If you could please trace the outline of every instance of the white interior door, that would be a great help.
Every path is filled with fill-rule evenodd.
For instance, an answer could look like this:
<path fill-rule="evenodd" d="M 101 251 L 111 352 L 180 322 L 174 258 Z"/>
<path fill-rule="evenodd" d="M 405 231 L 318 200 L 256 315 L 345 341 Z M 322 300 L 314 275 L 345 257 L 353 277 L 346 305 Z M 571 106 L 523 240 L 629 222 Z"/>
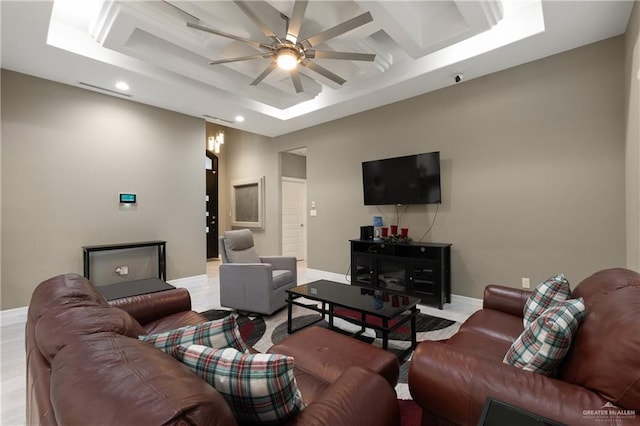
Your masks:
<path fill-rule="evenodd" d="M 306 258 L 306 217 L 305 213 L 306 205 L 306 181 L 302 179 L 286 178 L 282 178 L 282 246 L 283 256 L 295 256 L 298 260 L 302 260 Z"/>

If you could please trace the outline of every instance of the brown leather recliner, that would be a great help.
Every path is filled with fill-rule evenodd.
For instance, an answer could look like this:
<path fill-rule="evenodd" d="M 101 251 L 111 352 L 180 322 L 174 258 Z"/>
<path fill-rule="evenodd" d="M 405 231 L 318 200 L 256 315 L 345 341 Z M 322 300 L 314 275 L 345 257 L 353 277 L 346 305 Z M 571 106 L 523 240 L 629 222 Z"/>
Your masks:
<path fill-rule="evenodd" d="M 121 299 L 108 304 L 88 280 L 76 274 L 56 276 L 40 284 L 33 293 L 29 308 L 26 329 L 27 379 L 27 422 L 29 426 L 46 425 L 236 425 L 236 421 L 223 397 L 187 367 L 149 344 L 138 340 L 137 336 L 205 322 L 206 318 L 192 310 L 188 290 L 178 289 Z M 326 377 L 296 368 L 295 374 L 304 374 L 297 383 L 307 406 L 290 424 L 345 424 L 398 425 L 400 418 L 395 392 L 387 379 L 367 368 L 349 365 L 338 377 Z"/>
<path fill-rule="evenodd" d="M 485 289 L 483 309 L 473 314 L 461 327 L 457 334 L 445 341 L 428 341 L 419 344 L 411 361 L 409 373 L 409 388 L 414 399 L 423 409 L 422 425 L 476 425 L 488 396 L 568 425 L 620 424 L 625 425 L 640 425 L 640 274 L 626 269 L 610 269 L 598 272 L 582 281 L 572 292 L 572 298 L 584 297 L 588 315 L 583 319 L 556 377 L 552 378 L 519 369 L 503 363 L 502 359 L 510 346 L 523 330 L 523 306 L 531 292 L 489 284 Z"/>

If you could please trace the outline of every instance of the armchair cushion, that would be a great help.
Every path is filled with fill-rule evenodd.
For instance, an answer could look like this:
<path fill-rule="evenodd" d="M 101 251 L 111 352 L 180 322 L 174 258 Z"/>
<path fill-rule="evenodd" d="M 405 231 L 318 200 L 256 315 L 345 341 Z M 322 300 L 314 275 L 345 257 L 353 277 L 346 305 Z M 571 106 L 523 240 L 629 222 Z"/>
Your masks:
<path fill-rule="evenodd" d="M 586 309 L 583 298 L 568 300 L 551 307 L 545 311 L 528 327 L 524 331 L 513 344 L 505 356 L 503 362 L 530 371 L 550 376 L 555 375 L 558 366 L 564 358 L 570 347 L 573 336 L 577 332 L 579 322 L 585 315 Z"/>
<path fill-rule="evenodd" d="M 272 283 L 273 289 L 277 289 L 283 286 L 292 282 L 294 278 L 292 271 L 288 270 L 274 270 L 272 273 L 272 279 L 273 277 Z"/>
<path fill-rule="evenodd" d="M 563 274 L 559 274 L 544 281 L 537 285 L 535 290 L 529 297 L 525 305 L 523 315 L 523 324 L 525 328 L 530 326 L 540 314 L 550 307 L 569 298 L 571 292 L 569 283 Z"/>
<path fill-rule="evenodd" d="M 243 352 L 247 350 L 247 346 L 242 339 L 233 314 L 222 319 L 199 324 L 191 326 L 187 326 L 165 332 L 154 334 L 138 336 L 138 339 L 152 344 L 159 349 L 166 353 L 170 353 L 175 346 L 182 345 L 199 344 L 215 348 L 224 348 L 231 347 Z"/>
<path fill-rule="evenodd" d="M 239 423 L 244 424 L 280 424 L 287 419 L 296 415 L 305 407 L 294 376 L 294 361 L 292 357 L 275 354 L 243 354 L 232 348 L 222 349 L 215 349 L 200 345 L 176 346 L 174 356 L 189 367 L 221 393 L 231 408 Z"/>
<path fill-rule="evenodd" d="M 250 230 L 244 229 L 240 230 L 226 231 L 223 236 L 224 246 L 229 262 L 234 263 L 262 263 L 254 248 L 253 236 Z"/>

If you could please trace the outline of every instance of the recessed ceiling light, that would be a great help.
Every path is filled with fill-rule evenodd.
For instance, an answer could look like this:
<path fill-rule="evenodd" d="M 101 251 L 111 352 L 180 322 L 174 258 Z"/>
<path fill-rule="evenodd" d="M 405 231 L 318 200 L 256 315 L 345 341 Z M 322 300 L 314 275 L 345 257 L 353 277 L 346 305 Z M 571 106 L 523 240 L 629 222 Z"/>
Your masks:
<path fill-rule="evenodd" d="M 235 117 L 235 121 L 238 122 L 244 122 L 245 120 L 244 116 L 238 115 Z"/>
<path fill-rule="evenodd" d="M 129 86 L 126 82 L 122 81 L 120 81 L 115 84 L 115 87 L 120 90 L 127 91 L 131 88 Z"/>

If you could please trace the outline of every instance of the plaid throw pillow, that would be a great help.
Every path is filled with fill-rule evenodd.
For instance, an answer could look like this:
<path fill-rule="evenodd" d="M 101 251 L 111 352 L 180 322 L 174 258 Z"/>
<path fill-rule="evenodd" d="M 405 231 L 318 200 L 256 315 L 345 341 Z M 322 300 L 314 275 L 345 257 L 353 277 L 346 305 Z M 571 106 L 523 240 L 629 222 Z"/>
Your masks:
<path fill-rule="evenodd" d="M 224 318 L 192 326 L 187 326 L 165 332 L 155 334 L 138 336 L 138 339 L 152 344 L 166 353 L 171 353 L 174 346 L 181 345 L 200 344 L 215 348 L 225 348 L 230 347 L 243 352 L 247 350 L 247 346 L 242 339 L 233 314 Z"/>
<path fill-rule="evenodd" d="M 544 281 L 538 284 L 533 292 L 529 297 L 524 307 L 523 314 L 523 324 L 525 328 L 529 327 L 541 313 L 550 307 L 569 298 L 571 292 L 569 283 L 563 274 L 559 274 Z"/>
<path fill-rule="evenodd" d="M 222 349 L 214 349 L 199 345 L 177 346 L 172 354 L 214 387 L 227 401 L 239 424 L 280 424 L 299 413 L 305 407 L 293 373 L 293 357 L 277 354 L 249 354 L 241 353 L 232 348 Z"/>
<path fill-rule="evenodd" d="M 565 301 L 553 306 L 545 311 L 527 328 L 523 332 L 512 345 L 503 359 L 504 363 L 530 371 L 550 376 L 554 375 L 557 369 L 570 347 L 573 335 L 577 332 L 579 323 L 585 315 L 586 308 L 583 299 L 579 298 Z"/>

